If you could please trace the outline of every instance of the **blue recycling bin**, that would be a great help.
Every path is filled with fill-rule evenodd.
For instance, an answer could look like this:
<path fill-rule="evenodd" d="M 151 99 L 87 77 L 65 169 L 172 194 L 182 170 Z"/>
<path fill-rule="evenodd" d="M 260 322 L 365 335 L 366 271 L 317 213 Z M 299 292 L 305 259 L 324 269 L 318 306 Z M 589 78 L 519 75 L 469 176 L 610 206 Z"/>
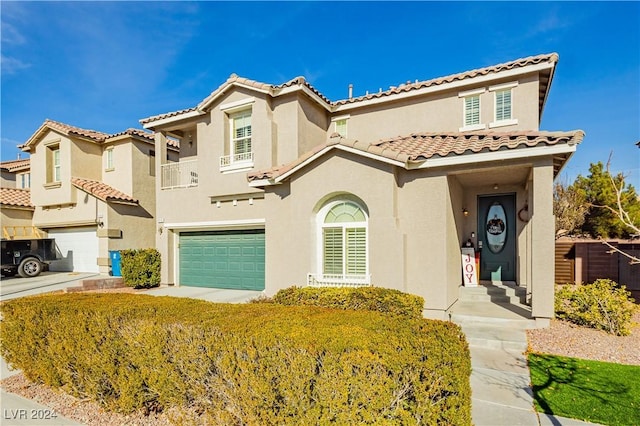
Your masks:
<path fill-rule="evenodd" d="M 116 277 L 120 277 L 122 276 L 121 271 L 121 258 L 120 251 L 114 250 L 113 251 L 109 251 L 111 263 L 111 275 Z"/>

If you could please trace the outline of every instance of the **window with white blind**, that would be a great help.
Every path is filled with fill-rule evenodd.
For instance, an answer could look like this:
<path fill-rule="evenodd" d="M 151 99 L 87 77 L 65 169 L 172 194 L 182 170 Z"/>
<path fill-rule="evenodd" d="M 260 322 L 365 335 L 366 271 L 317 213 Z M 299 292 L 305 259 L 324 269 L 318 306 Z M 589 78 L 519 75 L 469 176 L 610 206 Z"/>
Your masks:
<path fill-rule="evenodd" d="M 494 113 L 494 121 L 488 124 L 490 128 L 509 126 L 518 124 L 518 120 L 514 116 L 513 106 L 514 104 L 513 94 L 514 88 L 518 86 L 518 81 L 515 82 L 505 83 L 489 87 L 489 91 L 493 93 L 495 110 Z"/>
<path fill-rule="evenodd" d="M 339 201 L 331 204 L 328 209 L 323 209 L 322 213 L 326 212 L 321 228 L 322 254 L 322 273 L 324 278 L 336 280 L 363 279 L 367 276 L 368 269 L 367 252 L 367 219 L 363 210 L 357 205 L 350 201 Z"/>
<path fill-rule="evenodd" d="M 250 109 L 234 113 L 229 115 L 230 138 L 230 154 L 220 158 L 220 166 L 221 170 L 242 170 L 253 167 L 254 155 L 252 148 L 252 111 Z"/>
<path fill-rule="evenodd" d="M 251 152 L 251 138 L 252 134 L 251 119 L 251 110 L 231 115 L 232 125 L 232 143 L 233 155 L 239 155 L 246 154 Z"/>
<path fill-rule="evenodd" d="M 473 96 L 468 96 L 464 98 L 464 126 L 472 126 L 480 124 L 480 95 L 475 95 Z"/>
<path fill-rule="evenodd" d="M 511 120 L 512 116 L 512 109 L 511 92 L 511 88 L 506 90 L 500 90 L 495 92 L 495 121 Z"/>

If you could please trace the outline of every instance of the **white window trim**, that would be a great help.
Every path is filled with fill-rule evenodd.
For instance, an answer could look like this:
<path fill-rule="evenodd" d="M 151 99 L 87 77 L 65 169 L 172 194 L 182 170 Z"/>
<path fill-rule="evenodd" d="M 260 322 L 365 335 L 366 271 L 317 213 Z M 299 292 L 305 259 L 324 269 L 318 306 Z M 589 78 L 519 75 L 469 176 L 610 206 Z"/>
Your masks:
<path fill-rule="evenodd" d="M 485 124 L 480 123 L 471 125 L 466 125 L 466 98 L 478 96 L 478 112 L 479 120 L 482 120 L 482 94 L 487 90 L 483 88 L 459 93 L 459 97 L 463 99 L 462 106 L 462 110 L 463 126 L 459 128 L 459 132 L 471 131 L 484 130 L 487 128 Z"/>
<path fill-rule="evenodd" d="M 344 138 L 348 137 L 348 121 L 350 118 L 350 114 L 345 114 L 347 115 L 343 115 L 332 118 L 331 121 L 333 124 L 333 132 L 335 133 L 339 133 L 337 127 L 339 121 L 345 121 L 346 130 L 345 134 L 340 136 L 346 137 Z"/>
<path fill-rule="evenodd" d="M 505 83 L 492 86 L 489 87 L 489 91 L 494 93 L 494 121 L 489 124 L 489 128 L 493 128 L 517 125 L 519 120 L 513 118 L 514 107 L 514 93 L 512 89 L 518 86 L 518 81 L 515 82 Z M 509 90 L 511 91 L 511 118 L 503 120 L 496 120 L 497 108 L 497 92 Z"/>
<path fill-rule="evenodd" d="M 249 108 L 255 101 L 255 97 L 251 97 L 220 105 L 220 110 L 228 114 L 231 114 L 236 112 L 240 112 L 245 109 L 249 109 Z"/>
<path fill-rule="evenodd" d="M 459 131 L 462 132 L 469 131 L 486 130 L 487 126 L 484 124 L 476 124 L 478 125 L 464 126 L 459 128 Z"/>
<path fill-rule="evenodd" d="M 515 125 L 519 124 L 517 119 L 509 119 L 507 120 L 496 121 L 489 123 L 489 128 L 495 128 L 509 126 Z"/>
<path fill-rule="evenodd" d="M 461 98 L 465 98 L 471 96 L 480 95 L 486 92 L 486 88 L 480 88 L 478 89 L 474 89 L 461 92 L 458 93 L 458 97 Z"/>
<path fill-rule="evenodd" d="M 220 166 L 219 168 L 222 173 L 228 173 L 248 171 L 254 167 L 253 134 L 253 112 L 252 108 L 246 108 L 247 103 L 243 100 L 241 105 L 228 111 L 229 129 L 229 150 L 230 154 L 225 156 L 220 156 Z M 248 112 L 251 119 L 251 152 L 242 154 L 250 154 L 248 159 L 232 161 L 237 154 L 235 151 L 234 119 L 238 116 Z M 228 158 L 227 164 L 223 164 L 223 158 Z M 234 105 L 239 103 L 235 102 Z"/>
<path fill-rule="evenodd" d="M 113 147 L 110 147 L 105 150 L 106 157 L 105 160 L 106 163 L 105 168 L 105 172 L 110 172 L 115 170 L 115 168 L 113 162 Z"/>
<path fill-rule="evenodd" d="M 491 92 L 496 91 L 504 90 L 513 88 L 518 86 L 518 81 L 514 81 L 516 82 L 512 82 L 501 84 L 490 86 L 488 90 Z"/>
<path fill-rule="evenodd" d="M 61 158 L 61 154 L 60 145 L 51 148 L 52 170 L 52 183 L 60 183 L 62 179 L 61 172 L 61 165 L 62 163 Z M 57 165 L 56 162 L 56 153 L 58 154 L 57 157 Z"/>
<path fill-rule="evenodd" d="M 336 227 L 335 224 L 325 224 L 324 221 L 329 211 L 338 204 L 345 203 L 351 203 L 357 206 L 362 211 L 365 216 L 365 222 L 350 222 L 348 227 L 361 227 L 365 228 L 365 254 L 366 258 L 365 267 L 366 272 L 362 280 L 357 279 L 359 285 L 366 285 L 370 284 L 370 264 L 369 241 L 369 228 L 368 230 L 369 216 L 363 206 L 349 198 L 339 198 L 324 205 L 316 215 L 316 273 L 311 275 L 322 277 L 324 274 L 324 256 L 323 243 L 324 245 L 323 230 L 326 227 Z M 352 280 L 347 279 L 341 280 L 332 279 L 335 283 L 344 281 L 344 285 L 350 285 Z M 346 227 L 342 225 L 344 231 Z"/>

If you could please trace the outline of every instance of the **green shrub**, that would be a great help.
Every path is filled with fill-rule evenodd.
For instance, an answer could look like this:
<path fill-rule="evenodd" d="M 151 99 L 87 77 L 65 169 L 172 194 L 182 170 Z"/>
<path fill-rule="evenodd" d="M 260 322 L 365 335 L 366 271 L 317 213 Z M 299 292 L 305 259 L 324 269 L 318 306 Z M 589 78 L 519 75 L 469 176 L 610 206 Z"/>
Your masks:
<path fill-rule="evenodd" d="M 198 424 L 278 425 L 357 424 L 470 424 L 470 359 L 467 344 L 458 326 L 448 322 L 401 318 L 368 311 L 339 311 L 334 309 L 257 304 L 234 305 L 209 303 L 201 300 L 126 294 L 65 294 L 16 299 L 2 304 L 2 334 L 0 338 L 0 352 L 11 365 L 21 369 L 32 380 L 60 387 L 78 396 L 93 399 L 109 409 L 122 411 L 178 409 L 184 422 Z"/>
<path fill-rule="evenodd" d="M 602 330 L 620 336 L 629 335 L 633 326 L 632 317 L 638 308 L 630 298 L 630 294 L 624 286 L 618 286 L 614 281 L 607 279 L 598 279 L 594 283 L 583 285 L 568 285 L 560 286 L 556 289 L 555 300 L 555 311 L 558 318 L 580 325 Z"/>
<path fill-rule="evenodd" d="M 291 287 L 279 291 L 273 298 L 274 303 L 285 305 L 297 305 L 325 307 L 339 309 L 377 311 L 410 318 L 422 318 L 424 299 L 419 296 L 401 292 L 397 290 L 378 287 L 337 288 L 297 287 Z"/>
<path fill-rule="evenodd" d="M 124 250 L 120 251 L 121 257 L 121 271 L 125 285 L 138 289 L 156 287 L 160 285 L 161 267 L 161 256 L 158 250 L 150 248 L 151 249 L 140 249 Z"/>

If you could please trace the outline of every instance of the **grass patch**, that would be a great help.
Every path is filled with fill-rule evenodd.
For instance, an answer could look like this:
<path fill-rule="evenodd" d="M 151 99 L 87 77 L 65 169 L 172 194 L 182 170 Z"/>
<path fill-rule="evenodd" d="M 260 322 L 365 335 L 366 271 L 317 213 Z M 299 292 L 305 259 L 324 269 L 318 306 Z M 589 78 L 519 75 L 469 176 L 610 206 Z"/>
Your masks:
<path fill-rule="evenodd" d="M 640 366 L 625 365 L 542 354 L 529 354 L 528 358 L 535 401 L 536 409 L 541 412 L 608 425 L 640 425 Z"/>

